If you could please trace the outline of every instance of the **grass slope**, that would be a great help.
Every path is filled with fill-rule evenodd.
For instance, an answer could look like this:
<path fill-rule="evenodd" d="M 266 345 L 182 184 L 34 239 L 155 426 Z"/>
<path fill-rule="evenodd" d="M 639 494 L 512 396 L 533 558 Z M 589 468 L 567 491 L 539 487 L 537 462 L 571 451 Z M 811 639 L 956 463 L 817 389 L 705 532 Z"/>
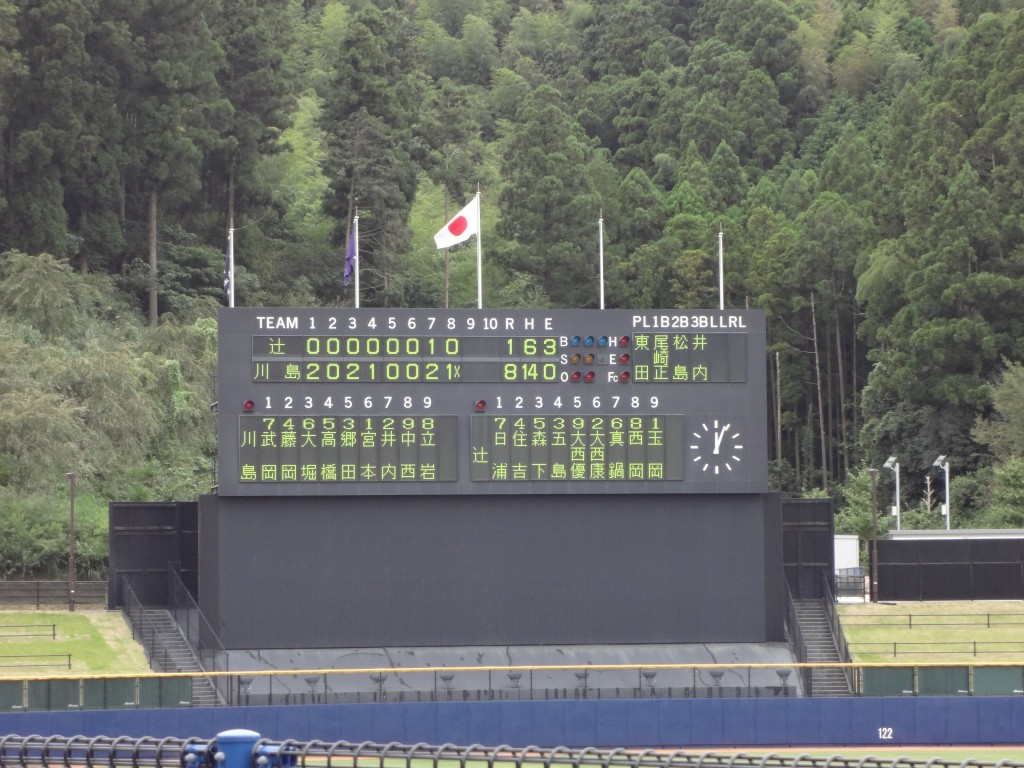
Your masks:
<path fill-rule="evenodd" d="M 864 604 L 845 603 L 838 606 L 843 632 L 849 645 L 853 661 L 869 663 L 947 663 L 1024 662 L 1024 603 L 1019 601 L 949 601 L 945 602 L 911 602 Z"/>
<path fill-rule="evenodd" d="M 150 672 L 142 647 L 135 642 L 121 613 L 114 611 L 32 611 L 28 612 L 4 610 L 0 614 L 0 678 L 12 678 L 131 674 Z M 71 669 L 67 667 L 67 658 L 28 658 L 36 655 L 71 654 Z M 56 625 L 56 638 L 51 635 L 51 625 Z M 17 636 L 38 633 L 42 636 Z"/>

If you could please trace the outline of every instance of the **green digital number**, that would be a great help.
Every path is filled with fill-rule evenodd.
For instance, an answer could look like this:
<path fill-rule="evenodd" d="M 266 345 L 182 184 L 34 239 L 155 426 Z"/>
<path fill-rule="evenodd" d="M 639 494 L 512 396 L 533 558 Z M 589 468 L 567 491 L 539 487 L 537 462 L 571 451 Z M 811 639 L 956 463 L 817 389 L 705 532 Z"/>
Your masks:
<path fill-rule="evenodd" d="M 385 364 L 385 381 L 420 381 L 420 363 L 412 362 L 407 363 L 389 363 Z"/>
<path fill-rule="evenodd" d="M 556 363 L 546 363 L 540 364 L 533 362 L 510 363 L 503 364 L 503 381 L 541 381 L 550 382 L 558 380 L 558 372 Z"/>
<path fill-rule="evenodd" d="M 555 356 L 557 353 L 557 340 L 554 338 L 544 338 L 540 339 L 532 338 L 523 338 L 521 339 L 507 339 L 508 355 L 514 355 L 521 354 L 527 356 Z M 520 342 L 520 349 L 517 351 L 517 342 Z"/>

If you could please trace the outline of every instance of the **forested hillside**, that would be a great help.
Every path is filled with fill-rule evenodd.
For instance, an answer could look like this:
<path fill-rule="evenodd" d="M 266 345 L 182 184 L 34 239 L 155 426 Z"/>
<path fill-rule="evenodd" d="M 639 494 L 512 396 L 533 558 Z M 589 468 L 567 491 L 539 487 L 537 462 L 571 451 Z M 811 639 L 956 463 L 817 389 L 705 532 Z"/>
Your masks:
<path fill-rule="evenodd" d="M 215 424 L 209 413 L 227 232 L 234 225 L 238 305 L 353 305 L 341 271 L 352 216 L 360 215 L 361 306 L 476 306 L 475 248 L 436 251 L 432 236 L 477 190 L 482 194 L 485 306 L 597 307 L 598 218 L 604 221 L 608 307 L 717 307 L 719 231 L 724 242 L 726 306 L 763 308 L 769 314 L 770 446 L 775 486 L 791 494 L 830 492 L 844 504 L 843 526 L 863 526 L 868 467 L 896 454 L 901 464 L 904 527 L 940 527 L 941 475 L 931 465 L 940 453 L 950 458 L 954 527 L 1024 524 L 1024 276 L 1024 0 L 170 0 L 0 0 L 0 527 L 60 526 L 68 498 L 63 472 L 76 471 L 84 508 L 101 526 L 106 500 L 193 498 L 214 484 Z M 41 551 L 9 567 L 20 545 L 0 536 L 0 567 L 25 574 L 52 571 L 60 557 Z M 893 477 L 882 470 L 879 493 L 888 507 Z"/>

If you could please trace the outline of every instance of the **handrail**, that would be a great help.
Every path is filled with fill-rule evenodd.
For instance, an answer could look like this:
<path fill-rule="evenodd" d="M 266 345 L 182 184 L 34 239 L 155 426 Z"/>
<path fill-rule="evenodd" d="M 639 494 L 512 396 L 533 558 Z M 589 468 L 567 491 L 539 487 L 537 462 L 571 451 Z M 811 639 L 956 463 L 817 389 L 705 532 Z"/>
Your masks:
<path fill-rule="evenodd" d="M 176 623 L 203 670 L 213 672 L 230 670 L 229 654 L 182 580 L 176 563 L 171 562 L 168 568 L 168 596 L 169 608 Z M 231 689 L 222 679 L 206 677 L 221 704 L 231 700 Z M 223 682 L 224 686 L 218 685 Z"/>
<path fill-rule="evenodd" d="M 180 573 L 175 563 L 169 563 L 168 594 L 170 609 L 180 629 L 200 660 L 203 667 L 208 671 L 229 671 L 228 653 L 216 632 L 210 624 L 180 577 Z"/>
<path fill-rule="evenodd" d="M 852 662 L 852 657 L 842 627 L 841 621 L 836 608 L 836 601 L 831 586 L 831 581 L 827 574 L 823 574 L 824 590 L 823 602 L 836 650 L 841 662 Z M 850 668 L 844 668 L 844 674 L 847 680 L 848 690 L 856 691 L 854 683 L 855 678 Z"/>
<path fill-rule="evenodd" d="M 159 633 L 156 627 L 146 613 L 144 607 L 126 578 L 122 576 L 123 596 L 123 605 L 122 609 L 127 619 L 132 632 L 133 639 L 137 640 L 142 645 L 147 661 L 156 671 L 165 672 L 177 671 L 170 668 L 168 650 L 158 641 Z"/>
<path fill-rule="evenodd" d="M 788 635 L 795 659 L 798 663 L 805 664 L 809 658 L 807 648 L 796 613 L 795 603 L 788 582 L 784 581 L 785 589 L 785 629 Z M 812 675 L 810 669 L 798 667 L 798 673 L 800 677 L 804 694 L 808 696 L 813 695 L 812 684 Z"/>
<path fill-rule="evenodd" d="M 148 662 L 152 668 L 156 664 L 153 654 L 155 648 L 153 644 L 156 636 L 155 629 L 146 617 L 141 602 L 134 592 L 126 578 L 122 577 L 123 599 L 123 611 L 126 617 L 134 639 L 141 643 Z M 149 643 L 144 640 L 143 633 L 144 628 L 149 630 Z M 149 624 L 148 628 L 143 626 Z"/>

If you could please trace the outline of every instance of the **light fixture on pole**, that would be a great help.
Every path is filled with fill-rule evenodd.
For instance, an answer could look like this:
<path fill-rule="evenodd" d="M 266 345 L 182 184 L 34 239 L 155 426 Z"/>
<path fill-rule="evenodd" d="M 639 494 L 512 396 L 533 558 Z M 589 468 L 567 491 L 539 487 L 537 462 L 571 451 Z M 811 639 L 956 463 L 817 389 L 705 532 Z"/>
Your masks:
<path fill-rule="evenodd" d="M 945 455 L 941 455 L 933 462 L 933 466 L 940 468 L 944 471 L 945 485 L 945 498 L 943 506 L 943 514 L 945 517 L 945 526 L 948 531 L 950 527 L 951 512 L 950 505 L 949 482 L 949 465 Z"/>
<path fill-rule="evenodd" d="M 69 515 L 69 546 L 68 569 L 68 608 L 70 612 L 75 612 L 76 567 L 75 560 L 75 472 L 64 473 L 64 477 L 69 481 L 70 510 Z"/>
<path fill-rule="evenodd" d="M 896 519 L 896 529 L 901 531 L 900 512 L 900 467 L 896 456 L 890 456 L 882 466 L 895 472 L 895 499 L 893 508 Z"/>

